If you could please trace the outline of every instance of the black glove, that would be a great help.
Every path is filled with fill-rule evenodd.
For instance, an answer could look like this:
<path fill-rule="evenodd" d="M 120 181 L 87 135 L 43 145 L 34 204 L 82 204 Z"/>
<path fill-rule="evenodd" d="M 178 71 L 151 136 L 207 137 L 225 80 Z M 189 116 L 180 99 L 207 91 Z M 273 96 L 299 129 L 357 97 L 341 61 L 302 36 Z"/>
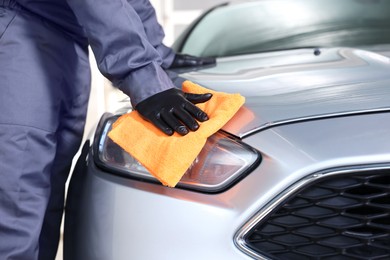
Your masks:
<path fill-rule="evenodd" d="M 181 135 L 185 135 L 189 132 L 187 126 L 191 131 L 195 131 L 200 127 L 196 120 L 197 120 L 202 122 L 208 120 L 207 114 L 193 104 L 207 102 L 212 96 L 212 94 L 197 94 L 185 93 L 178 89 L 172 88 L 156 94 L 138 103 L 135 108 L 146 120 L 152 123 L 163 132 L 168 135 L 173 135 L 174 131 L 175 131 Z"/>
<path fill-rule="evenodd" d="M 216 59 L 212 57 L 199 57 L 183 54 L 176 54 L 174 59 L 172 63 L 169 68 L 183 68 L 194 67 L 210 65 L 216 64 Z"/>

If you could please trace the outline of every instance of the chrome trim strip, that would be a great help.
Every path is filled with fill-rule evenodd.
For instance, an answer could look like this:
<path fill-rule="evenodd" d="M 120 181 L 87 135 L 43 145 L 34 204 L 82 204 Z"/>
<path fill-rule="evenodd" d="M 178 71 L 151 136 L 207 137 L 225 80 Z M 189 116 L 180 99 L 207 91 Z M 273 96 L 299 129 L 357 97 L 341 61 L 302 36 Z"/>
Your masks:
<path fill-rule="evenodd" d="M 312 182 L 320 179 L 326 177 L 333 175 L 345 174 L 353 172 L 362 172 L 375 170 L 379 170 L 390 169 L 390 164 L 381 164 L 377 165 L 366 165 L 350 166 L 334 169 L 326 170 L 316 173 L 310 175 L 300 180 L 288 188 L 270 202 L 244 224 L 236 233 L 234 237 L 234 242 L 237 247 L 243 252 L 251 257 L 255 259 L 263 260 L 267 260 L 268 258 L 264 256 L 259 254 L 246 245 L 244 238 L 251 229 L 255 226 L 265 217 L 277 206 L 288 197 L 292 195 L 296 191 L 302 187 Z"/>

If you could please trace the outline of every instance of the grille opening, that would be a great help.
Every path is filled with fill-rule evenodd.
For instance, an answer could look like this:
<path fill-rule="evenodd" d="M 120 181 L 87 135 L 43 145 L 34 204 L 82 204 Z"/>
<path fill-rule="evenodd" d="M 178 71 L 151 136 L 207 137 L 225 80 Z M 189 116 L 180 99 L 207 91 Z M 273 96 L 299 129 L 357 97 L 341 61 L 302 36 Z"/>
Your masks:
<path fill-rule="evenodd" d="M 350 172 L 343 174 L 333 174 L 316 180 L 302 187 L 279 204 L 272 211 L 245 234 L 243 238 L 247 246 L 259 254 L 274 259 L 322 259 L 340 260 L 349 259 L 373 260 L 380 259 L 390 259 L 390 169 L 380 171 Z"/>
<path fill-rule="evenodd" d="M 325 198 L 333 195 L 333 194 L 332 190 L 323 188 L 316 188 L 318 189 L 313 189 L 305 191 L 302 192 L 299 196 L 299 197 L 309 199 L 316 199 Z"/>
<path fill-rule="evenodd" d="M 287 234 L 289 235 L 282 235 L 274 237 L 273 240 L 274 241 L 283 245 L 290 246 L 295 246 L 302 245 L 306 244 L 310 242 L 310 239 L 309 239 L 305 237 L 292 234 Z"/>
<path fill-rule="evenodd" d="M 333 211 L 330 209 L 314 206 L 313 207 L 309 207 L 303 208 L 294 212 L 293 214 L 299 216 L 307 217 L 312 218 L 318 216 L 330 216 L 334 215 L 334 211 Z"/>
<path fill-rule="evenodd" d="M 343 216 L 335 216 L 337 217 L 327 218 L 319 221 L 319 222 L 321 225 L 326 226 L 332 228 L 338 229 L 355 227 L 355 226 L 359 226 L 361 222 L 359 219 L 351 218 Z"/>
<path fill-rule="evenodd" d="M 373 199 L 372 202 L 374 204 L 381 204 L 387 208 L 390 209 L 390 194 L 386 194 L 388 195 L 382 197 Z"/>
<path fill-rule="evenodd" d="M 371 240 L 374 245 L 378 247 L 384 248 L 385 249 L 389 249 L 390 247 L 390 234 L 387 234 L 383 236 L 383 237 Z"/>
<path fill-rule="evenodd" d="M 310 220 L 303 218 L 290 215 L 286 215 L 288 216 L 277 217 L 270 223 L 274 223 L 277 224 L 284 226 L 289 227 L 299 226 L 303 224 L 308 224 Z"/>
<path fill-rule="evenodd" d="M 288 208 L 296 208 L 308 206 L 311 203 L 308 200 L 300 198 L 295 198 L 297 199 L 293 199 L 291 202 L 287 203 L 286 203 L 285 207 Z"/>
<path fill-rule="evenodd" d="M 270 252 L 276 251 L 274 252 L 276 252 L 284 250 L 286 248 L 282 245 L 280 245 L 276 243 L 261 241 L 263 242 L 253 241 L 253 243 L 257 246 L 268 249 L 266 250 Z"/>
<path fill-rule="evenodd" d="M 361 184 L 358 179 L 352 178 L 348 178 L 350 179 L 332 179 L 322 183 L 320 186 L 323 187 L 325 187 L 333 190 L 336 189 L 343 189 L 352 188 L 358 186 L 362 185 Z M 334 191 L 332 192 L 334 195 Z"/>
<path fill-rule="evenodd" d="M 388 254 L 387 250 L 386 250 L 368 245 L 364 245 L 366 246 L 362 246 L 351 248 L 346 249 L 347 254 L 359 258 L 357 259 L 362 259 L 362 255 L 364 257 L 363 259 L 378 257 L 378 258 L 384 255 Z"/>
<path fill-rule="evenodd" d="M 358 187 L 351 189 L 348 190 L 347 193 L 352 195 L 359 196 L 370 196 L 379 195 L 383 194 L 383 193 L 382 189 L 375 188 L 373 187 L 365 186 L 361 186 L 359 187 Z"/>
<path fill-rule="evenodd" d="M 321 258 L 324 260 L 356 260 L 356 258 L 346 256 L 342 255 L 336 255 L 338 256 L 333 256 Z"/>
<path fill-rule="evenodd" d="M 298 229 L 294 232 L 297 234 L 299 234 L 313 238 L 318 237 L 318 238 L 330 236 L 335 234 L 334 230 L 329 228 L 316 225 L 311 225 L 313 226 L 309 226 Z"/>
<path fill-rule="evenodd" d="M 338 197 L 334 197 L 318 202 L 317 204 L 322 206 L 334 208 L 344 209 L 347 207 L 355 207 L 362 203 L 359 200 L 355 199 L 337 196 Z"/>
<path fill-rule="evenodd" d="M 390 231 L 390 217 L 388 214 L 387 216 L 380 218 L 372 220 L 372 222 L 378 224 L 385 225 L 388 230 Z"/>
<path fill-rule="evenodd" d="M 285 229 L 281 227 L 274 225 L 269 224 L 265 226 L 262 231 L 264 232 L 262 233 L 266 233 L 275 234 L 279 232 L 285 232 Z"/>
<path fill-rule="evenodd" d="M 325 245 L 342 249 L 347 247 L 354 246 L 360 244 L 360 242 L 359 240 L 355 238 L 338 235 L 337 235 L 327 238 L 326 238 L 322 241 L 320 243 Z"/>
<path fill-rule="evenodd" d="M 312 252 L 316 252 L 314 256 L 321 256 L 330 254 L 334 254 L 335 250 L 329 247 L 322 246 L 320 245 L 313 244 L 311 245 L 303 246 L 298 248 L 297 251 L 306 254 L 314 255 L 313 254 Z"/>
<path fill-rule="evenodd" d="M 352 215 L 356 215 L 370 217 L 379 215 L 384 214 L 387 212 L 386 209 L 382 209 L 377 207 L 366 206 L 362 206 L 362 207 L 353 208 L 351 209 L 347 209 L 346 212 Z"/>
<path fill-rule="evenodd" d="M 383 176 L 377 176 L 373 177 L 370 181 L 370 183 L 375 184 L 382 185 L 380 186 L 385 186 L 389 187 L 390 185 L 390 177 L 389 175 L 385 175 Z"/>
<path fill-rule="evenodd" d="M 311 260 L 311 258 L 307 256 L 301 254 L 287 253 L 278 253 L 277 256 L 278 254 L 278 259 L 282 259 L 297 260 Z"/>

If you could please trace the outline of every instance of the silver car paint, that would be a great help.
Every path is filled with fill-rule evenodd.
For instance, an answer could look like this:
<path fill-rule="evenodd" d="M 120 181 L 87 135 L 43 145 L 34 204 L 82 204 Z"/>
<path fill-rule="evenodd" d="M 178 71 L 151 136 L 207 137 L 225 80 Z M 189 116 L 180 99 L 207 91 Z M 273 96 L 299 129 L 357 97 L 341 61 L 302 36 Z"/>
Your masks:
<path fill-rule="evenodd" d="M 258 148 L 263 156 L 263 163 L 246 178 L 224 193 L 212 195 L 203 194 L 124 179 L 105 173 L 93 168 L 87 173 L 87 186 L 84 191 L 81 221 L 79 235 L 75 238 L 79 247 L 76 255 L 69 259 L 221 259 L 247 259 L 246 255 L 238 251 L 233 242 L 234 236 L 244 223 L 292 184 L 304 177 L 323 170 L 356 165 L 363 166 L 390 162 L 390 115 L 386 113 L 315 121 L 277 127 L 243 139 Z M 338 133 L 334 138 L 328 138 L 330 134 Z"/>
<path fill-rule="evenodd" d="M 223 129 L 241 137 L 261 129 L 286 122 L 297 121 L 311 118 L 326 117 L 349 113 L 359 113 L 363 111 L 382 111 L 390 108 L 389 68 L 390 64 L 390 59 L 381 55 L 361 50 L 344 48 L 321 49 L 321 55 L 315 56 L 312 49 L 307 49 L 224 58 L 218 59 L 218 67 L 183 74 L 182 76 L 201 85 L 220 91 L 231 92 L 238 92 L 246 97 L 246 109 L 237 114 L 237 117 L 251 117 L 248 113 L 252 114 L 253 119 L 249 121 L 241 128 L 237 129 L 234 120 Z"/>
<path fill-rule="evenodd" d="M 90 157 L 84 188 L 79 199 L 81 212 L 76 221 L 77 230 L 71 239 L 77 246 L 76 250 L 66 252 L 66 259 L 102 259 L 106 260 L 141 259 L 251 259 L 249 255 L 242 252 L 235 244 L 234 238 L 247 222 L 295 183 L 316 173 L 347 167 L 372 167 L 376 165 L 390 167 L 390 113 L 386 112 L 389 104 L 390 65 L 387 57 L 351 49 L 336 49 L 322 50 L 324 60 L 307 50 L 279 52 L 273 59 L 268 53 L 268 67 L 262 62 L 261 55 L 246 56 L 242 62 L 239 57 L 222 59 L 216 68 L 183 74 L 187 78 L 214 89 L 232 92 L 242 92 L 247 98 L 246 108 L 251 115 L 250 120 L 242 122 L 238 116 L 233 119 L 229 128 L 234 134 L 242 137 L 244 142 L 259 150 L 263 157 L 262 163 L 252 173 L 228 190 L 217 194 L 204 194 L 185 190 L 168 188 L 163 186 L 119 177 L 98 169 Z M 233 71 L 233 67 L 246 68 L 242 73 Z M 283 95 L 283 103 L 272 96 Z M 343 112 L 347 115 L 340 117 L 329 117 Z M 359 113 L 374 110 L 378 113 Z M 316 118 L 305 122 L 308 117 Z M 252 64 L 247 66 L 245 60 Z"/>

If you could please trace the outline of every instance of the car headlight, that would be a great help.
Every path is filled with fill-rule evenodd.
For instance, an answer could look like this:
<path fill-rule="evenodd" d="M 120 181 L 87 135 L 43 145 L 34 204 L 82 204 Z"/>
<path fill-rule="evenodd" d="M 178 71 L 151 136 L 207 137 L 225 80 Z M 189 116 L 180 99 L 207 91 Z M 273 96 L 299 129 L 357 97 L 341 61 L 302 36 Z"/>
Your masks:
<path fill-rule="evenodd" d="M 184 188 L 204 192 L 219 192 L 227 188 L 245 176 L 255 167 L 260 163 L 261 157 L 258 151 L 243 143 L 239 140 L 222 132 L 219 132 L 209 137 L 203 149 L 179 182 L 176 187 Z M 110 173 L 127 177 L 158 182 L 158 180 L 147 171 L 140 163 L 111 140 L 107 135 L 118 116 L 106 116 L 101 119 L 94 141 L 94 159 L 96 164 Z"/>

